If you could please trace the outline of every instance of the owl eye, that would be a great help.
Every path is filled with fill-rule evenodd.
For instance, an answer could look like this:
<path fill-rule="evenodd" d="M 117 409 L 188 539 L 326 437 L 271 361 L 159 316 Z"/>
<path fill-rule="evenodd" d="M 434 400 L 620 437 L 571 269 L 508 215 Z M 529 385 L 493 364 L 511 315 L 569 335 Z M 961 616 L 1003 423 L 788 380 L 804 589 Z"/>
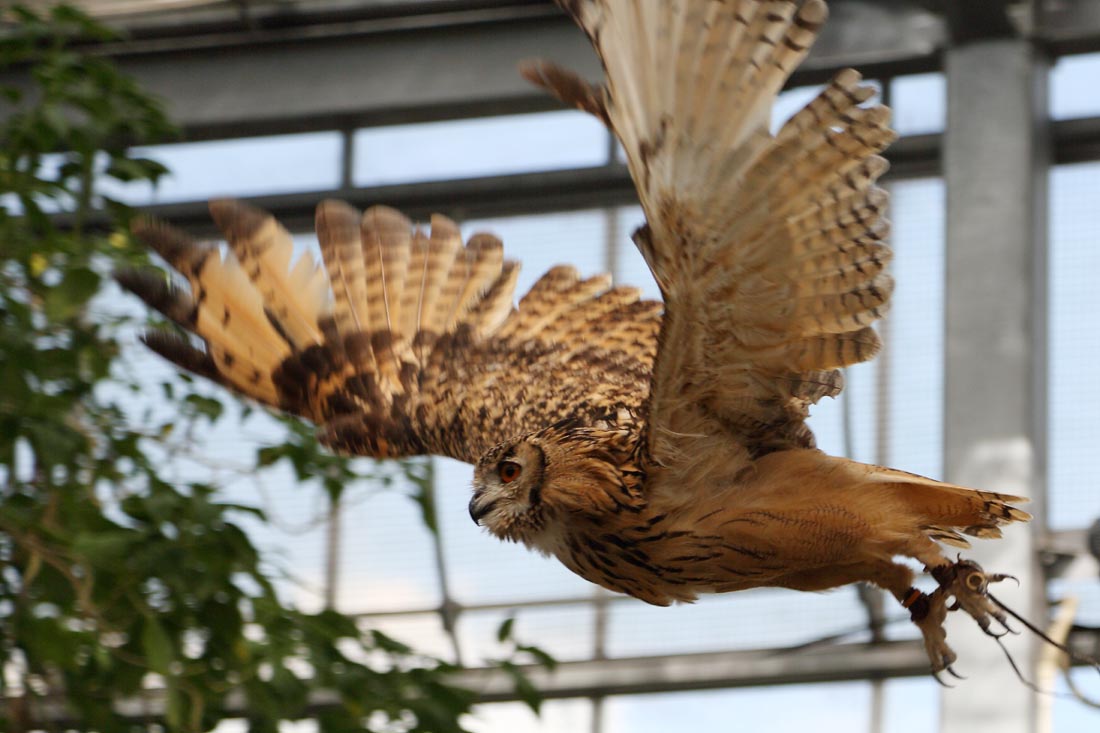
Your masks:
<path fill-rule="evenodd" d="M 502 461 L 498 467 L 498 474 L 502 482 L 506 484 L 510 483 L 518 478 L 521 472 L 522 468 L 519 464 L 511 461 Z"/>

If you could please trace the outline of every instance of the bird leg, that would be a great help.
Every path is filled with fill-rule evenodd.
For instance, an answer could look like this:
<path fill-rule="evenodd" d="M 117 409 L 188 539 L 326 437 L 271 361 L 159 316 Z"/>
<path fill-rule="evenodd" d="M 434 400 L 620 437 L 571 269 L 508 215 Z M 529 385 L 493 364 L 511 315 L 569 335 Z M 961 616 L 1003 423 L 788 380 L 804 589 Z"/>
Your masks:
<path fill-rule="evenodd" d="M 977 563 L 959 558 L 955 563 L 946 562 L 927 569 L 940 586 L 929 595 L 912 587 L 901 604 L 910 610 L 912 619 L 921 631 L 933 673 L 939 682 L 938 672 L 946 671 L 956 677 L 961 677 L 951 668 L 957 656 L 947 643 L 944 623 L 948 611 L 963 610 L 972 617 L 986 634 L 997 639 L 1014 630 L 1008 626 L 1006 613 L 992 601 L 987 593 L 989 584 L 1013 577 L 1005 574 L 987 574 Z M 993 630 L 994 619 L 1003 627 L 1003 631 Z"/>
<path fill-rule="evenodd" d="M 961 608 L 977 622 L 984 633 L 998 639 L 1008 633 L 1017 633 L 1007 624 L 1008 618 L 1004 611 L 989 598 L 988 586 L 993 583 L 1016 577 L 1005 574 L 988 574 L 975 562 L 960 558 L 956 562 L 933 567 L 930 572 L 940 586 L 934 593 L 942 592 L 947 596 L 953 596 L 955 601 L 948 610 L 957 610 Z M 997 621 L 1004 630 L 996 632 L 992 627 L 992 620 Z"/>
<path fill-rule="evenodd" d="M 933 674 L 939 683 L 944 684 L 937 674 L 942 671 L 946 671 L 957 678 L 961 678 L 951 666 L 958 657 L 946 642 L 946 633 L 944 626 L 948 609 L 947 594 L 939 587 L 931 594 L 926 594 L 915 588 L 911 588 L 907 597 L 902 602 L 902 606 L 911 611 L 911 619 L 921 631 L 926 652 L 930 662 Z"/>

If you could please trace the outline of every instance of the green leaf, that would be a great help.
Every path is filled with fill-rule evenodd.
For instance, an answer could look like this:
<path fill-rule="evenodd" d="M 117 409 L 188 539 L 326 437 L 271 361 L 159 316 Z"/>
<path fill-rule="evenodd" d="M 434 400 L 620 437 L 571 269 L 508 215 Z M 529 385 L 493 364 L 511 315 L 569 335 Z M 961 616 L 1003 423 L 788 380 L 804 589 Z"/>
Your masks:
<path fill-rule="evenodd" d="M 111 567 L 128 556 L 139 537 L 136 532 L 125 530 L 114 530 L 116 531 L 78 532 L 73 542 L 73 548 L 74 552 L 96 566 Z"/>
<path fill-rule="evenodd" d="M 87 268 L 74 268 L 67 271 L 59 285 L 48 290 L 45 296 L 45 308 L 46 314 L 51 320 L 58 321 L 70 318 L 82 309 L 90 298 L 97 292 L 100 281 L 99 275 Z"/>
<path fill-rule="evenodd" d="M 536 662 L 551 672 L 558 667 L 558 662 L 552 655 L 538 647 L 527 645 L 518 645 L 517 651 L 529 654 L 534 658 Z"/>
<path fill-rule="evenodd" d="M 195 394 L 190 394 L 185 398 L 185 402 L 193 407 L 196 413 L 208 418 L 212 422 L 217 420 L 222 414 L 224 408 L 221 402 L 215 399 Z"/>
<path fill-rule="evenodd" d="M 541 705 L 544 697 L 521 669 L 510 662 L 501 662 L 498 667 L 510 677 L 513 683 L 517 697 L 529 707 L 536 714 L 540 713 Z"/>
<path fill-rule="evenodd" d="M 515 617 L 511 616 L 504 620 L 498 628 L 496 636 L 497 636 L 497 641 L 502 643 L 512 638 Z"/>
<path fill-rule="evenodd" d="M 434 535 L 438 535 L 438 524 L 436 510 L 434 472 L 434 465 L 430 459 L 404 461 L 401 465 L 407 479 L 412 483 L 415 488 L 412 498 L 420 508 L 422 519 L 425 525 Z"/>
<path fill-rule="evenodd" d="M 172 641 L 162 625 L 154 615 L 147 615 L 144 620 L 141 635 L 141 644 L 150 669 L 155 672 L 167 676 L 171 674 L 171 667 L 175 657 L 175 653 Z"/>

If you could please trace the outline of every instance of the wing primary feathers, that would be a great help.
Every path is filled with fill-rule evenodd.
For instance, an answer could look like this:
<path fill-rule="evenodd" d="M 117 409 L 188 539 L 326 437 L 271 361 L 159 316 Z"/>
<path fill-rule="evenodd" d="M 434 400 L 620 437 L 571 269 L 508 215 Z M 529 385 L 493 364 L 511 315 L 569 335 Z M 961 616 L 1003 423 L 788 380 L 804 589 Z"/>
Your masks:
<path fill-rule="evenodd" d="M 333 200 L 324 200 L 318 205 L 316 211 L 316 229 L 324 263 L 331 286 L 334 300 L 333 315 L 335 326 L 339 333 L 345 336 L 364 331 L 367 325 L 367 309 L 366 273 L 360 236 L 360 215 L 358 211 L 344 202 Z"/>
<path fill-rule="evenodd" d="M 471 312 L 470 322 L 477 337 L 482 338 L 495 334 L 507 320 L 514 310 L 512 300 L 519 273 L 519 262 L 504 260 L 500 275 L 490 287 L 481 301 Z"/>
<path fill-rule="evenodd" d="M 467 243 L 466 250 L 468 276 L 455 300 L 454 306 L 447 322 L 447 330 L 452 330 L 459 324 L 467 322 L 468 314 L 500 275 L 503 262 L 503 246 L 501 240 L 494 236 L 484 233 L 475 233 Z"/>
<path fill-rule="evenodd" d="M 150 349 L 169 361 L 186 370 L 227 387 L 233 386 L 222 376 L 210 354 L 195 348 L 184 337 L 158 329 L 146 331 L 139 339 Z"/>
<path fill-rule="evenodd" d="M 590 84 L 575 73 L 548 61 L 535 60 L 521 62 L 520 73 L 525 79 L 534 85 L 545 90 L 566 105 L 591 114 L 599 119 L 606 125 L 611 126 L 604 100 L 603 89 Z"/>
<path fill-rule="evenodd" d="M 367 297 L 369 317 L 367 329 L 373 333 L 387 331 L 398 334 L 402 293 L 404 289 L 409 258 L 409 242 L 412 227 L 411 223 L 404 215 L 392 208 L 383 206 L 373 206 L 363 213 L 361 228 L 363 257 L 366 264 L 366 275 L 369 286 Z M 411 338 L 411 333 L 403 335 Z"/>
<path fill-rule="evenodd" d="M 437 213 L 431 217 L 431 226 L 418 308 L 418 330 L 430 334 L 438 335 L 442 330 L 437 322 L 438 315 L 436 310 L 441 300 L 446 300 L 445 284 L 455 260 L 456 253 L 461 246 L 461 239 L 458 228 L 453 221 Z"/>
<path fill-rule="evenodd" d="M 127 268 L 114 273 L 114 277 L 120 286 L 138 296 L 148 305 L 182 327 L 194 329 L 197 317 L 197 307 L 190 295 L 174 285 L 164 273 L 158 270 Z"/>
<path fill-rule="evenodd" d="M 884 272 L 891 254 L 883 242 L 889 228 L 885 216 L 886 195 L 874 185 L 887 167 L 878 153 L 894 139 L 886 107 L 867 104 L 876 92 L 853 70 L 842 70 L 773 136 L 768 130 L 772 106 L 791 72 L 805 57 L 828 14 L 824 0 L 754 0 L 615 3 L 608 0 L 559 1 L 590 37 L 605 71 L 603 99 L 609 125 L 623 146 L 647 221 L 633 236 L 666 299 L 651 402 L 650 459 L 662 466 L 683 465 L 700 433 L 700 405 L 722 426 L 736 431 L 751 454 L 813 444 L 804 422 L 808 405 L 840 388 L 832 370 L 872 357 L 880 342 L 869 325 L 886 312 L 893 282 Z M 582 110 L 592 85 L 582 86 L 566 73 L 548 65 L 528 67 L 530 78 Z M 508 330 L 539 327 L 525 301 Z M 538 286 L 527 296 L 538 309 Z"/>
<path fill-rule="evenodd" d="M 148 216 L 137 216 L 131 226 L 133 234 L 157 253 L 172 267 L 190 280 L 193 284 L 208 257 L 217 255 L 217 246 L 207 243 L 197 243 L 185 232 L 162 221 Z"/>
<path fill-rule="evenodd" d="M 324 270 L 305 257 L 291 267 L 290 235 L 266 213 L 241 202 L 218 200 L 211 203 L 212 216 L 231 242 L 223 257 L 219 246 L 194 242 L 185 233 L 151 219 L 140 219 L 134 230 L 190 282 L 190 294 L 161 273 L 127 269 L 116 274 L 120 284 L 203 341 L 205 349 L 164 331 L 150 331 L 144 338 L 149 347 L 177 365 L 262 402 L 320 423 L 320 440 L 337 449 L 384 458 L 433 452 L 472 462 L 498 441 L 560 420 L 603 421 L 610 406 L 630 416 L 641 413 L 656 345 L 660 304 L 641 304 L 631 289 L 608 290 L 611 281 L 603 275 L 581 281 L 570 267 L 551 270 L 526 298 L 522 316 L 513 305 L 519 264 L 504 260 L 500 239 L 477 233 L 464 246 L 457 226 L 444 216 L 432 217 L 430 235 L 414 230 L 402 213 L 376 206 L 362 214 L 341 201 L 323 201 L 317 206 L 316 223 Z M 525 399 L 529 391 L 541 397 L 537 407 Z"/>
<path fill-rule="evenodd" d="M 285 339 L 299 349 L 321 342 L 321 335 L 317 327 L 320 301 L 309 289 L 309 281 L 297 282 L 293 279 L 290 264 L 293 252 L 293 240 L 289 232 L 269 214 L 254 207 L 232 199 L 214 199 L 209 204 L 211 215 L 253 284 L 260 291 L 268 318 Z M 308 254 L 304 254 L 310 265 L 312 260 Z"/>

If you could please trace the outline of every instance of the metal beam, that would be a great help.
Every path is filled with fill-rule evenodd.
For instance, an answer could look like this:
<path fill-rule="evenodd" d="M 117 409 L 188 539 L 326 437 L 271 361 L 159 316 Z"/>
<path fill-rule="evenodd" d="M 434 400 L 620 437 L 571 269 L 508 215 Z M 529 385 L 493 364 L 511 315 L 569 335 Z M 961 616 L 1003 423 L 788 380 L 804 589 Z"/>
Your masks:
<path fill-rule="evenodd" d="M 459 221 L 476 218 L 631 205 L 636 203 L 635 191 L 624 164 L 613 164 L 593 168 L 539 172 L 458 180 L 359 188 L 346 187 L 327 191 L 248 197 L 251 202 L 273 213 L 293 231 L 311 231 L 316 203 L 325 198 L 341 198 L 361 207 L 382 203 L 398 208 L 417 220 L 435 212 L 443 213 Z M 940 175 L 943 136 L 938 133 L 906 137 L 899 140 L 884 153 L 891 164 L 886 181 Z M 1100 117 L 1053 122 L 1051 130 L 1054 143 L 1054 163 L 1069 163 L 1100 158 Z M 216 235 L 203 200 L 147 206 L 142 209 L 203 236 Z"/>
<path fill-rule="evenodd" d="M 927 673 L 927 658 L 919 641 L 897 641 L 873 644 L 850 644 L 795 651 L 761 650 L 628 658 L 559 663 L 553 672 L 541 666 L 524 666 L 520 668 L 546 699 L 601 695 L 633 694 L 828 681 L 864 680 L 885 677 L 919 676 Z M 518 701 L 513 678 L 496 668 L 475 668 L 458 672 L 450 679 L 453 684 L 478 692 L 479 703 Z M 138 698 L 120 701 L 115 710 L 124 717 L 145 721 L 161 718 L 164 708 L 163 691 L 149 690 Z M 74 724 L 62 700 L 36 698 L 31 702 L 33 719 L 62 727 Z M 311 695 L 308 714 L 316 714 L 340 704 L 338 695 L 322 692 Z M 243 709 L 243 699 L 230 694 L 226 707 L 231 715 Z"/>
<path fill-rule="evenodd" d="M 166 35 L 165 30 L 97 48 L 165 102 L 169 113 L 191 140 L 363 126 L 557 108 L 557 104 L 522 80 L 516 72 L 517 63 L 534 55 L 557 61 L 590 78 L 599 78 L 599 66 L 586 39 L 552 3 L 528 2 L 443 2 L 414 4 L 414 12 L 402 14 L 387 6 L 387 13 L 352 17 L 310 14 L 306 9 L 250 24 L 227 20 L 220 25 L 207 22 Z M 883 4 L 864 0 L 838 0 L 832 4 L 833 16 L 793 84 L 821 83 L 839 68 L 855 63 L 868 76 L 934 69 L 944 27 L 938 16 L 908 3 Z M 2 83 L 19 82 L 18 73 L 0 77 Z"/>
<path fill-rule="evenodd" d="M 998 38 L 1016 38 L 1020 33 L 1010 17 L 1010 0 L 968 0 L 964 2 L 946 2 L 943 7 L 951 43 L 956 45 L 976 40 Z"/>
<path fill-rule="evenodd" d="M 908 677 L 928 674 L 927 658 L 920 643 L 914 640 L 877 643 L 831 645 L 794 651 L 758 650 L 689 654 L 642 658 L 610 659 L 561 663 L 553 672 L 537 666 L 525 670 L 537 688 L 546 698 L 631 694 L 739 687 L 749 687 L 829 681 L 867 680 L 883 677 Z M 495 669 L 465 670 L 456 680 L 461 685 L 481 691 L 480 699 L 485 702 L 515 700 L 515 693 L 511 681 Z"/>
<path fill-rule="evenodd" d="M 132 40 L 95 47 L 162 99 L 189 140 L 273 134 L 553 109 L 557 104 L 519 79 L 515 65 L 535 55 L 561 62 L 594 79 L 599 75 L 598 65 L 585 38 L 548 0 L 426 0 L 412 3 L 374 2 L 260 3 L 243 15 L 231 7 L 201 8 L 160 23 L 153 14 L 131 19 Z M 822 83 L 839 68 L 855 65 L 870 78 L 938 69 L 948 33 L 944 18 L 917 0 L 832 0 L 832 17 L 802 68 L 792 77 L 792 85 Z M 1046 0 L 1031 36 L 1061 51 L 1100 47 L 1100 15 L 1094 0 Z M 26 73 L 0 74 L 0 83 L 19 83 Z"/>
<path fill-rule="evenodd" d="M 927 658 L 919 640 L 873 643 L 826 645 L 812 649 L 786 650 L 754 650 L 562 662 L 552 671 L 540 666 L 519 667 L 546 699 L 651 693 L 909 677 L 928 675 Z M 478 692 L 478 703 L 519 701 L 512 678 L 497 668 L 476 668 L 460 671 L 451 678 L 451 683 Z M 145 721 L 158 719 L 164 712 L 163 692 L 150 689 L 139 698 L 120 701 L 116 708 L 121 716 Z M 34 698 L 34 719 L 62 727 L 74 723 L 61 700 Z M 340 704 L 338 695 L 322 692 L 311 695 L 308 714 L 316 714 Z M 1096 636 L 1076 633 L 1070 638 L 1070 647 L 1087 652 Z M 243 699 L 231 695 L 226 704 L 230 715 L 243 710 Z M 966 702 L 976 681 L 950 695 Z M 999 666 L 1008 666 L 1002 659 Z"/>
<path fill-rule="evenodd" d="M 1032 620 L 1046 617 L 1044 578 L 1038 566 L 1036 535 L 1042 531 L 1045 464 L 1045 320 L 1046 180 L 1050 157 L 1046 110 L 1047 65 L 1029 41 L 1014 39 L 980 40 L 953 48 L 947 52 L 948 116 L 943 162 L 947 194 L 945 426 L 945 464 L 948 481 L 1035 498 L 1033 525 L 1006 528 L 1004 541 L 985 543 L 968 554 L 992 572 L 1011 572 L 1020 578 L 1020 588 L 997 587 L 997 595 Z M 943 733 L 1023 733 L 1037 729 L 1036 694 L 1021 686 L 1001 658 L 1001 651 L 971 623 L 955 621 L 949 632 L 953 646 L 967 665 L 983 670 L 964 696 L 944 695 Z M 1006 641 L 1026 675 L 1034 677 L 1037 648 L 1035 637 L 1025 636 Z"/>

